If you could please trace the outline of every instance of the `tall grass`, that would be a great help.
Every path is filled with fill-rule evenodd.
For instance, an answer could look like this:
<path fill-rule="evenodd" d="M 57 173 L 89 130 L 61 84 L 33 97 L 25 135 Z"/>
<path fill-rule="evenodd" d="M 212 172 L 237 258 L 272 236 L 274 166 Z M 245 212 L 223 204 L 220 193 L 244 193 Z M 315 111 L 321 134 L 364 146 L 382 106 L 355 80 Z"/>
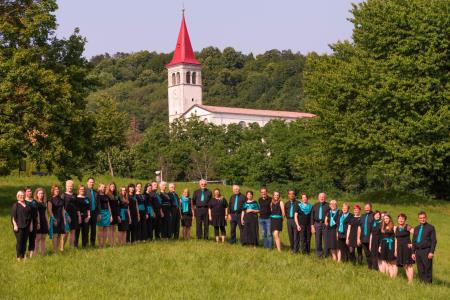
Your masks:
<path fill-rule="evenodd" d="M 394 216 L 403 211 L 409 216 L 408 223 L 416 225 L 416 214 L 419 209 L 425 209 L 429 215 L 429 221 L 436 226 L 438 243 L 434 264 L 434 283 L 430 285 L 421 284 L 417 280 L 411 285 L 407 284 L 403 272 L 394 280 L 376 272 L 370 271 L 364 266 L 336 263 L 329 260 L 318 260 L 313 256 L 291 255 L 287 250 L 281 253 L 260 248 L 255 249 L 229 244 L 217 245 L 212 241 L 160 241 L 115 248 L 79 250 L 69 250 L 62 254 L 52 254 L 19 263 L 15 262 L 15 241 L 10 225 L 9 210 L 17 190 L 25 185 L 49 187 L 56 179 L 52 177 L 0 177 L 0 272 L 1 278 L 0 299 L 36 299 L 40 298 L 61 299 L 128 299 L 132 298 L 161 299 L 215 299 L 219 298 L 236 299 L 321 299 L 325 298 L 340 299 L 362 297 L 366 299 L 450 299 L 450 204 L 437 201 L 410 205 L 394 200 L 377 203 L 376 195 L 367 196 L 375 203 L 375 209 L 389 210 Z M 116 183 L 120 186 L 136 181 L 130 179 L 117 178 Z M 180 183 L 177 187 L 178 191 L 187 186 L 194 190 L 197 185 Z M 231 194 L 231 187 L 219 185 L 227 197 Z M 288 245 L 287 233 L 283 231 L 282 238 L 283 244 Z M 356 199 L 346 195 L 346 200 L 365 200 L 365 194 Z M 109 182 L 111 178 L 101 177 L 96 182 Z"/>

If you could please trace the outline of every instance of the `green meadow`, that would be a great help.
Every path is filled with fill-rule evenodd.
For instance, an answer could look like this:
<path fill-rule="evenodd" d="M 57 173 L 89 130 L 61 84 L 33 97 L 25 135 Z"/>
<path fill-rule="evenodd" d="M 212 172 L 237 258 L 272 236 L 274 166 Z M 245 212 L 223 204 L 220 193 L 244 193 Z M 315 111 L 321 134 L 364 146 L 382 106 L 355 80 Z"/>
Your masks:
<path fill-rule="evenodd" d="M 10 223 L 9 213 L 17 191 L 27 185 L 34 187 L 43 186 L 48 189 L 57 180 L 52 177 L 11 177 L 0 177 L 0 299 L 7 299 L 219 299 L 321 299 L 325 298 L 340 299 L 352 298 L 375 299 L 450 299 L 450 203 L 399 193 L 378 193 L 355 196 L 345 195 L 336 197 L 340 206 L 344 200 L 360 203 L 369 199 L 373 201 L 375 209 L 386 210 L 393 215 L 403 212 L 407 214 L 409 224 L 416 225 L 416 215 L 421 208 L 427 211 L 430 223 L 436 226 L 438 243 L 434 264 L 434 283 L 430 285 L 421 284 L 416 280 L 412 285 L 408 285 L 403 271 L 399 272 L 398 278 L 391 279 L 382 274 L 367 270 L 366 266 L 358 266 L 317 259 L 313 256 L 291 255 L 287 249 L 281 253 L 260 248 L 247 248 L 239 245 L 217 244 L 212 241 L 162 241 L 102 249 L 72 250 L 67 249 L 65 253 L 55 255 L 50 252 L 44 257 L 38 257 L 18 263 L 15 258 L 15 240 Z M 220 187 L 227 199 L 231 192 L 231 186 L 210 185 L 210 188 Z M 115 178 L 117 185 L 121 186 L 136 181 L 131 179 Z M 179 183 L 176 187 L 179 193 L 183 187 L 196 188 L 196 183 Z M 98 177 L 95 184 L 111 182 L 109 177 Z M 282 243 L 288 245 L 287 233 L 283 230 Z"/>

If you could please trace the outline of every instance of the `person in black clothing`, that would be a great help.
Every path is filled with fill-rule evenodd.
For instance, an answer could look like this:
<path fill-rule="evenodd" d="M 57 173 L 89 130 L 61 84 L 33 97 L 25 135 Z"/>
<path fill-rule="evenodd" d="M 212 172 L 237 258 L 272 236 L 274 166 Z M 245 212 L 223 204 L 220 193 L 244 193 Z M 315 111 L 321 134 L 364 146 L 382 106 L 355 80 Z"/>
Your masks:
<path fill-rule="evenodd" d="M 241 219 L 241 223 L 243 224 L 242 241 L 243 245 L 253 246 L 255 248 L 258 244 L 259 237 L 258 224 L 258 214 L 260 209 L 257 201 L 253 200 L 253 191 L 246 191 L 246 199 L 247 199 L 242 208 Z"/>
<path fill-rule="evenodd" d="M 137 235 L 137 225 L 140 219 L 137 201 L 135 195 L 135 188 L 134 184 L 129 184 L 127 188 L 128 197 L 130 213 L 130 218 L 131 222 L 128 229 L 127 234 L 127 243 L 133 243 L 136 241 Z"/>
<path fill-rule="evenodd" d="M 148 214 L 148 210 L 146 198 L 142 192 L 142 184 L 137 182 L 136 187 L 136 191 L 135 196 L 137 203 L 138 206 L 139 220 L 137 224 L 137 240 L 139 241 L 143 241 L 147 240 L 147 227 L 148 229 L 147 219 L 149 218 Z"/>
<path fill-rule="evenodd" d="M 373 214 L 373 219 L 370 237 L 369 248 L 371 252 L 375 254 L 371 256 L 372 264 L 372 266 L 377 266 L 376 270 L 380 270 L 381 262 L 378 252 L 381 240 L 381 223 L 382 217 L 386 214 L 384 211 L 382 215 L 382 213 L 376 210 Z M 359 232 L 358 236 L 358 240 L 361 235 Z M 360 223 L 360 227 L 359 231 L 361 231 L 361 225 Z M 358 243 L 361 243 L 360 239 Z"/>
<path fill-rule="evenodd" d="M 108 185 L 107 191 L 106 193 L 109 199 L 109 205 L 111 210 L 112 218 L 111 226 L 108 227 L 108 242 L 110 246 L 114 246 L 116 243 L 116 234 L 118 222 L 118 214 L 119 198 L 116 184 L 113 182 Z"/>
<path fill-rule="evenodd" d="M 414 262 L 412 258 L 412 251 L 411 234 L 414 230 L 411 225 L 406 224 L 407 215 L 400 213 L 397 218 L 398 224 L 395 228 L 395 251 L 396 261 L 397 267 L 403 267 L 404 269 L 409 283 L 412 283 L 413 279 L 414 272 L 413 267 Z"/>
<path fill-rule="evenodd" d="M 89 235 L 90 243 L 91 247 L 95 247 L 96 240 L 97 218 L 97 212 L 96 201 L 97 192 L 94 188 L 94 182 L 95 184 L 94 178 L 90 177 L 87 181 L 87 185 L 86 189 L 85 196 L 88 197 L 90 204 L 90 208 L 89 229 Z"/>
<path fill-rule="evenodd" d="M 75 233 L 78 229 L 81 222 L 81 217 L 80 213 L 79 202 L 73 192 L 73 186 L 74 184 L 72 180 L 68 180 L 66 183 L 66 191 L 62 197 L 64 201 L 65 206 L 65 210 L 66 210 L 69 216 L 68 220 L 70 231 L 70 233 L 65 235 L 65 243 L 69 234 L 69 244 L 71 248 L 75 247 Z"/>
<path fill-rule="evenodd" d="M 156 240 L 157 240 L 161 238 L 161 217 L 162 213 L 161 204 L 161 199 L 158 194 L 157 189 L 158 191 L 158 183 L 156 182 L 152 182 L 151 185 L 151 190 L 149 198 L 149 202 L 150 202 L 154 211 L 154 218 L 152 222 L 153 233 L 151 233 L 151 237 L 153 240 L 153 235 Z"/>
<path fill-rule="evenodd" d="M 380 245 L 378 251 L 381 262 L 380 267 L 381 265 L 380 272 L 384 273 L 392 278 L 396 276 L 398 268 L 397 268 L 395 256 L 395 230 L 393 222 L 391 216 L 388 214 L 384 214 L 382 219 L 381 228 L 381 236 Z"/>
<path fill-rule="evenodd" d="M 118 228 L 118 240 L 120 245 L 125 245 L 126 241 L 127 232 L 130 224 L 131 224 L 131 219 L 129 205 L 127 189 L 125 187 L 121 187 L 120 189 L 119 196 L 119 201 L 120 201 L 119 205 Z"/>
<path fill-rule="evenodd" d="M 300 251 L 304 254 L 310 254 L 311 232 L 311 221 L 312 205 L 308 201 L 307 195 L 303 192 L 301 195 L 301 201 L 298 201 L 298 209 L 295 218 L 297 226 L 299 229 L 299 235 Z"/>
<path fill-rule="evenodd" d="M 208 229 L 209 223 L 208 208 L 209 202 L 212 197 L 212 193 L 206 188 L 207 182 L 203 179 L 199 181 L 200 188 L 193 192 L 193 197 L 192 201 L 195 208 L 194 213 L 195 211 L 196 225 L 196 231 L 197 239 L 203 239 L 207 240 L 209 235 L 209 227 Z"/>
<path fill-rule="evenodd" d="M 239 228 L 240 235 L 242 238 L 242 233 L 241 214 L 243 205 L 246 200 L 245 196 L 240 193 L 240 188 L 237 184 L 232 186 L 233 194 L 229 200 L 229 207 L 228 220 L 230 223 L 230 243 L 235 244 L 237 240 L 236 235 L 236 228 Z"/>
<path fill-rule="evenodd" d="M 349 251 L 349 258 L 352 263 L 355 264 L 358 262 L 358 264 L 362 264 L 362 250 L 361 241 L 357 238 L 360 236 L 361 224 L 361 218 L 360 214 L 361 208 L 358 204 L 354 204 L 353 211 L 354 215 L 351 218 L 348 225 L 346 241 Z"/>
<path fill-rule="evenodd" d="M 348 230 L 350 222 L 354 215 L 348 211 L 350 207 L 346 201 L 343 205 L 341 210 L 338 215 L 338 228 L 337 232 L 338 236 L 338 261 L 342 261 L 345 262 L 349 261 L 350 257 L 349 249 L 347 243 Z"/>
<path fill-rule="evenodd" d="M 36 237 L 37 233 L 39 219 L 38 218 L 38 211 L 37 202 L 33 199 L 33 195 L 31 187 L 25 187 L 25 204 L 30 207 L 31 210 L 32 220 L 33 231 L 30 232 L 28 236 L 29 241 L 28 242 L 28 255 L 31 259 L 32 258 L 34 254 Z"/>
<path fill-rule="evenodd" d="M 47 201 L 45 191 L 42 187 L 35 189 L 34 198 L 36 200 L 38 211 L 38 225 L 35 245 L 35 250 L 41 253 L 41 255 L 46 255 L 46 237 L 48 234 L 49 229 L 48 224 L 49 222 L 47 214 Z"/>
<path fill-rule="evenodd" d="M 311 215 L 311 231 L 315 236 L 315 248 L 316 246 L 315 252 L 318 257 L 322 257 L 323 254 L 326 257 L 329 253 L 323 251 L 326 237 L 325 234 L 325 216 L 327 215 L 329 208 L 328 204 L 326 201 L 326 194 L 322 191 L 318 196 L 318 203 L 314 204 Z"/>
<path fill-rule="evenodd" d="M 362 245 L 363 250 L 367 260 L 368 267 L 369 269 L 378 270 L 378 265 L 374 265 L 372 264 L 371 253 L 369 245 L 370 241 L 370 235 L 372 228 L 373 217 L 372 208 L 372 204 L 368 202 L 367 202 L 364 207 L 365 213 L 361 218 L 361 233 L 360 238 Z M 376 255 L 378 254 L 373 254 Z"/>
<path fill-rule="evenodd" d="M 25 194 L 23 191 L 19 191 L 16 196 L 17 201 L 13 204 L 11 212 L 11 221 L 13 226 L 13 230 L 16 238 L 16 256 L 18 261 L 19 261 L 25 258 L 26 249 L 28 238 L 28 236 L 33 229 L 32 220 L 31 208 L 25 204 Z"/>
<path fill-rule="evenodd" d="M 272 196 L 271 209 L 271 216 L 270 214 L 271 222 L 271 229 L 272 235 L 274 239 L 276 247 L 279 252 L 281 252 L 281 247 L 280 232 L 282 231 L 283 223 L 283 218 L 285 217 L 285 213 L 284 204 L 281 200 L 280 193 L 278 192 L 274 192 Z"/>
<path fill-rule="evenodd" d="M 81 184 L 78 188 L 77 195 L 78 207 L 79 205 L 81 219 L 81 223 L 78 229 L 75 233 L 75 246 L 78 247 L 79 237 L 81 232 L 81 242 L 82 248 L 86 248 L 88 243 L 89 233 L 89 228 L 90 212 L 91 214 L 90 207 L 90 201 L 86 194 L 86 188 Z"/>
<path fill-rule="evenodd" d="M 111 225 L 112 220 L 112 216 L 111 209 L 109 205 L 109 198 L 106 194 L 106 184 L 100 183 L 98 188 L 98 192 L 96 200 L 97 204 L 96 203 L 97 209 L 97 215 L 98 237 L 99 247 L 101 248 L 105 247 L 108 233 L 110 229 L 108 229 Z"/>
<path fill-rule="evenodd" d="M 337 239 L 337 235 L 339 210 L 337 207 L 337 200 L 331 200 L 329 205 L 329 209 L 327 215 L 326 213 L 325 222 L 326 229 L 325 232 L 326 237 L 325 240 L 325 253 L 331 253 L 333 260 L 337 261 L 337 254 L 338 250 Z"/>
<path fill-rule="evenodd" d="M 180 199 L 178 195 L 175 190 L 175 184 L 170 182 L 169 187 L 169 192 L 168 194 L 171 200 L 172 205 L 171 220 L 171 228 L 172 238 L 177 240 L 178 238 L 179 240 L 180 219 Z"/>
<path fill-rule="evenodd" d="M 222 197 L 220 190 L 216 188 L 213 192 L 213 196 L 209 203 L 209 220 L 210 224 L 214 227 L 214 233 L 217 244 L 220 240 L 223 244 L 225 241 L 226 232 L 225 230 L 228 204 L 225 198 Z"/>
<path fill-rule="evenodd" d="M 436 247 L 437 242 L 436 237 L 436 232 L 434 226 L 428 223 L 427 222 L 427 216 L 425 212 L 422 211 L 418 213 L 419 225 L 414 228 L 412 247 L 413 254 L 412 255 L 413 260 L 416 262 L 418 271 L 419 279 L 423 282 L 428 283 L 432 283 L 432 267 L 434 254 Z"/>
<path fill-rule="evenodd" d="M 183 192 L 180 200 L 181 214 L 181 223 L 182 227 L 183 239 L 186 240 L 190 239 L 190 230 L 192 225 L 193 207 L 192 201 L 189 197 L 189 189 L 184 187 Z"/>
<path fill-rule="evenodd" d="M 146 240 L 150 241 L 153 239 L 153 235 L 155 215 L 152 199 L 152 186 L 153 182 L 152 184 L 147 183 L 144 188 L 144 192 L 145 204 L 147 208 L 147 213 L 148 217 L 146 220 L 146 229 L 147 231 Z"/>
<path fill-rule="evenodd" d="M 51 197 L 47 203 L 48 207 L 48 212 L 50 217 L 49 228 L 50 240 L 52 238 L 53 250 L 56 254 L 59 246 L 59 251 L 64 252 L 64 236 L 66 232 L 66 226 L 64 202 L 61 198 L 59 194 L 59 188 L 56 184 L 51 187 Z"/>
<path fill-rule="evenodd" d="M 299 231 L 301 230 L 301 226 L 297 224 L 298 222 L 295 217 L 298 212 L 299 206 L 298 208 L 298 203 L 296 199 L 295 191 L 291 189 L 288 192 L 288 199 L 290 200 L 285 203 L 285 210 L 287 222 L 287 229 L 290 243 L 290 247 L 291 253 L 297 253 L 298 249 L 299 237 Z"/>
<path fill-rule="evenodd" d="M 169 239 L 171 236 L 171 221 L 172 205 L 171 200 L 169 196 L 166 192 L 167 184 L 166 182 L 161 182 L 159 186 L 160 187 L 160 191 L 157 195 L 161 204 L 161 221 L 160 225 L 161 231 L 161 238 Z"/>
<path fill-rule="evenodd" d="M 270 207 L 272 199 L 268 194 L 267 188 L 263 187 L 260 191 L 261 196 L 258 201 L 260 208 L 259 223 L 262 236 L 263 242 L 264 247 L 268 249 L 272 249 L 272 235 L 270 223 L 272 222 L 270 217 L 271 211 Z"/>

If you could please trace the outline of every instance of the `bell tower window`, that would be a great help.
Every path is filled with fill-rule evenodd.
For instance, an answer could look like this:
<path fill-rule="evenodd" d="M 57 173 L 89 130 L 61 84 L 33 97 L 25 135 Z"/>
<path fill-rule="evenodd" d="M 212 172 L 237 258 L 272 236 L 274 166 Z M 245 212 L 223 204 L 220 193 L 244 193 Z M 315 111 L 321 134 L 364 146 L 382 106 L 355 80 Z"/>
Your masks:
<path fill-rule="evenodd" d="M 172 73 L 172 85 L 176 85 L 176 77 L 175 73 Z"/>
<path fill-rule="evenodd" d="M 189 71 L 186 73 L 186 83 L 189 84 L 190 84 L 191 74 Z"/>
<path fill-rule="evenodd" d="M 192 72 L 192 84 L 194 84 L 195 86 L 196 82 L 196 72 Z"/>
<path fill-rule="evenodd" d="M 176 84 L 180 84 L 180 74 L 181 73 L 177 72 L 176 77 Z"/>

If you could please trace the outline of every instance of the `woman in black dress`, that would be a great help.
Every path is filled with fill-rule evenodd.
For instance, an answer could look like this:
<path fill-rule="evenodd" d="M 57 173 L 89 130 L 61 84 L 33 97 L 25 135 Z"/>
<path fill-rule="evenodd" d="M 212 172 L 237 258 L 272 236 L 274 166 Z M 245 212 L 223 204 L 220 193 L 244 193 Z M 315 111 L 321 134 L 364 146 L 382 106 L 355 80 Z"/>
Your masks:
<path fill-rule="evenodd" d="M 13 226 L 13 230 L 16 238 L 16 255 L 18 262 L 25 258 L 26 248 L 27 243 L 29 234 L 33 230 L 31 208 L 25 204 L 25 193 L 19 190 L 16 196 L 17 202 L 13 204 L 11 212 L 11 221 Z"/>
<path fill-rule="evenodd" d="M 388 214 L 384 214 L 381 225 L 381 238 L 379 250 L 382 269 L 381 267 L 380 271 L 386 274 L 391 277 L 395 277 L 397 273 L 397 269 L 395 255 L 395 230 L 393 222 L 391 216 Z"/>
<path fill-rule="evenodd" d="M 97 199 L 96 198 L 97 203 L 96 208 L 97 206 L 97 217 L 98 237 L 99 247 L 101 248 L 105 247 L 107 236 L 111 222 L 112 222 L 112 216 L 111 209 L 109 205 L 109 198 L 106 194 L 106 187 L 104 183 L 100 183 L 98 188 Z"/>
<path fill-rule="evenodd" d="M 379 249 L 381 238 L 381 212 L 376 210 L 373 214 L 373 219 L 369 243 L 369 248 L 372 254 L 370 258 L 372 261 L 372 266 L 378 266 L 378 270 L 382 271 L 381 270 L 381 261 L 379 255 Z M 360 234 L 358 234 L 359 238 Z"/>
<path fill-rule="evenodd" d="M 213 196 L 211 200 L 210 200 L 208 204 L 209 208 L 208 213 L 209 211 L 209 218 L 210 224 L 214 227 L 214 231 L 215 237 L 217 243 L 221 242 L 224 243 L 226 234 L 225 228 L 226 224 L 227 210 L 228 205 L 226 199 L 221 195 L 220 190 L 216 188 L 213 192 Z M 219 232 L 220 229 L 220 234 Z"/>
<path fill-rule="evenodd" d="M 121 187 L 120 190 L 119 200 L 119 204 L 118 229 L 118 240 L 120 244 L 120 245 L 124 245 L 126 242 L 126 238 L 127 232 L 131 223 L 131 219 L 129 205 L 128 195 L 127 190 L 125 187 Z"/>
<path fill-rule="evenodd" d="M 33 231 L 30 232 L 28 236 L 28 255 L 31 259 L 33 257 L 35 250 L 35 244 L 38 226 L 39 221 L 38 216 L 38 209 L 36 200 L 33 197 L 33 195 L 32 188 L 28 186 L 24 188 L 25 194 L 25 204 L 30 207 L 31 211 L 32 219 L 32 223 Z"/>
<path fill-rule="evenodd" d="M 331 206 L 326 215 L 325 220 L 326 231 L 325 232 L 326 236 L 325 243 L 325 252 L 331 253 L 333 260 L 337 260 L 337 254 L 338 248 L 337 235 L 338 221 L 339 211 L 337 207 L 337 200 L 331 200 L 329 206 Z"/>
<path fill-rule="evenodd" d="M 79 225 L 81 222 L 81 217 L 78 199 L 76 197 L 73 192 L 73 186 L 74 184 L 72 180 L 68 180 L 66 183 L 66 191 L 63 195 L 64 205 L 65 203 L 65 209 L 69 216 L 68 221 L 70 230 L 69 234 L 69 246 L 74 249 L 75 246 L 75 232 L 79 229 Z M 67 233 L 63 241 L 66 242 L 67 238 Z"/>
<path fill-rule="evenodd" d="M 106 193 L 109 199 L 109 203 L 111 211 L 112 216 L 112 220 L 111 225 L 108 229 L 108 244 L 113 247 L 116 243 L 116 236 L 118 220 L 118 214 L 119 198 L 116 185 L 114 182 L 113 182 L 108 185 L 107 193 Z"/>
<path fill-rule="evenodd" d="M 189 196 L 189 189 L 184 187 L 182 195 L 180 199 L 181 215 L 181 222 L 183 238 L 185 240 L 189 240 L 190 238 L 190 231 L 192 224 L 193 208 L 192 201 Z"/>
<path fill-rule="evenodd" d="M 398 225 L 395 229 L 395 238 L 396 236 L 395 245 L 395 255 L 397 258 L 396 262 L 398 267 L 403 267 L 404 269 L 409 283 L 412 283 L 414 274 L 413 267 L 414 261 L 412 258 L 412 247 L 411 236 L 414 232 L 414 228 L 406 223 L 407 216 L 402 213 L 398 215 Z"/>
<path fill-rule="evenodd" d="M 271 224 L 270 222 L 271 227 L 272 235 L 274 239 L 276 247 L 279 252 L 281 252 L 281 247 L 280 232 L 282 231 L 282 227 L 283 221 L 285 214 L 284 204 L 281 200 L 280 193 L 278 192 L 274 192 L 272 196 L 272 200 L 270 205 L 271 211 L 270 220 L 271 218 Z"/>
<path fill-rule="evenodd" d="M 148 217 L 147 204 L 146 198 L 142 192 L 142 184 L 137 182 L 135 191 L 136 189 L 135 197 L 137 202 L 139 214 L 139 220 L 137 224 L 137 240 L 142 242 L 147 240 L 147 221 Z"/>
<path fill-rule="evenodd" d="M 89 226 L 89 221 L 91 217 L 90 202 L 89 198 L 85 196 L 86 191 L 84 185 L 79 185 L 77 192 L 77 197 L 78 205 L 80 210 L 81 222 L 78 229 L 75 234 L 75 246 L 78 247 L 78 243 L 80 234 L 81 232 L 82 242 L 82 247 L 85 248 L 88 242 Z"/>
<path fill-rule="evenodd" d="M 359 204 L 355 204 L 353 208 L 353 215 L 350 220 L 347 231 L 347 236 L 346 243 L 348 247 L 349 251 L 349 257 L 350 261 L 354 264 L 359 263 L 357 264 L 362 264 L 362 258 L 363 260 L 362 251 L 362 246 L 361 241 L 358 237 L 360 236 L 361 232 L 361 214 L 360 216 L 361 208 Z"/>
<path fill-rule="evenodd" d="M 58 250 L 62 252 L 64 251 L 64 236 L 66 232 L 66 226 L 64 201 L 61 198 L 59 194 L 59 188 L 56 184 L 51 187 L 51 197 L 47 204 L 48 204 L 48 212 L 50 217 L 49 228 L 49 236 L 52 241 L 53 247 L 53 251 L 56 253 Z"/>
<path fill-rule="evenodd" d="M 49 223 L 47 212 L 47 201 L 45 191 L 43 188 L 37 188 L 34 194 L 34 198 L 37 202 L 38 216 L 38 226 L 36 238 L 35 247 L 36 251 L 41 253 L 41 255 L 46 255 L 46 237 L 48 233 Z"/>
<path fill-rule="evenodd" d="M 349 249 L 347 245 L 347 233 L 349 225 L 353 215 L 349 210 L 350 206 L 346 201 L 343 205 L 341 210 L 338 215 L 338 227 L 337 231 L 338 239 L 338 250 L 337 254 L 339 263 L 340 261 L 347 262 L 349 259 Z"/>
<path fill-rule="evenodd" d="M 147 208 L 147 213 L 148 217 L 146 220 L 146 240 L 150 242 L 153 238 L 153 234 L 155 219 L 155 213 L 152 194 L 153 188 L 152 189 L 152 184 L 148 183 L 149 184 L 146 184 L 144 188 L 144 192 L 145 204 Z"/>
<path fill-rule="evenodd" d="M 253 192 L 249 190 L 246 194 L 246 201 L 243 206 L 243 209 L 241 215 L 241 223 L 243 226 L 243 230 L 242 235 L 243 233 L 242 244 L 245 245 L 249 245 L 255 247 L 258 245 L 258 232 L 259 234 L 258 225 L 258 214 L 260 210 L 259 205 L 257 201 L 253 200 Z"/>
<path fill-rule="evenodd" d="M 127 188 L 127 195 L 129 203 L 130 217 L 131 223 L 129 224 L 129 228 L 127 232 L 127 242 L 129 243 L 133 243 L 136 241 L 137 235 L 137 225 L 139 220 L 140 220 L 138 207 L 135 195 L 135 188 L 134 184 L 129 184 Z"/>

